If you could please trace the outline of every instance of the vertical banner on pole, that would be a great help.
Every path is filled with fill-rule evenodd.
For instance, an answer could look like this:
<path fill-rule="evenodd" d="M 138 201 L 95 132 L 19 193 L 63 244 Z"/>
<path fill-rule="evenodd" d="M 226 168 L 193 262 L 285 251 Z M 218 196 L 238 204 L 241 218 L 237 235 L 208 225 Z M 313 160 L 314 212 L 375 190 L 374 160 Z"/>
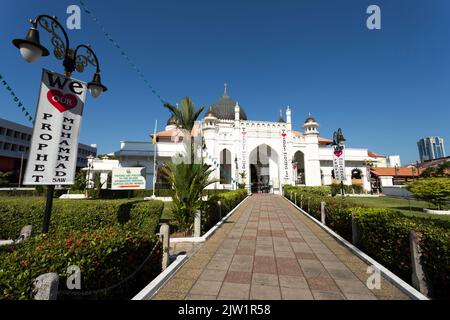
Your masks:
<path fill-rule="evenodd" d="M 43 69 L 41 84 L 29 156 L 23 185 L 69 185 L 74 184 L 75 173 L 77 160 L 79 132 L 87 87 L 86 83 Z"/>
<path fill-rule="evenodd" d="M 333 165 L 334 169 L 335 179 L 342 182 L 346 181 L 345 164 L 345 146 L 343 145 L 337 145 L 333 147 Z"/>
<path fill-rule="evenodd" d="M 283 169 L 284 175 L 283 173 L 284 183 L 287 184 L 288 183 L 289 177 L 289 166 L 287 148 L 287 140 L 286 138 L 287 134 L 285 129 L 282 129 L 282 134 L 281 132 L 282 139 L 282 143 L 283 163 Z"/>

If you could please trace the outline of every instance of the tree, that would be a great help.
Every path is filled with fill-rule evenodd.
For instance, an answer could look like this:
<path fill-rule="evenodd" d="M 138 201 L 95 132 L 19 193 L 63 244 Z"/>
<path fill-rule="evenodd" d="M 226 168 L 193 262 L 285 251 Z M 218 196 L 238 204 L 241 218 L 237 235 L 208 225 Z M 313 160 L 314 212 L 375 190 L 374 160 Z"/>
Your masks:
<path fill-rule="evenodd" d="M 7 186 L 11 181 L 13 174 L 13 172 L 0 172 L 0 186 Z"/>
<path fill-rule="evenodd" d="M 76 174 L 74 183 L 70 188 L 71 191 L 80 191 L 85 190 L 87 186 L 86 185 L 87 181 L 86 180 L 86 174 L 84 171 L 80 171 Z"/>
<path fill-rule="evenodd" d="M 164 105 L 172 114 L 178 127 L 182 132 L 186 149 L 189 155 L 178 154 L 173 163 L 169 163 L 161 169 L 162 173 L 169 182 L 174 190 L 172 212 L 175 220 L 181 230 L 186 234 L 192 227 L 196 211 L 200 209 L 202 205 L 202 193 L 204 189 L 215 181 L 208 178 L 213 171 L 210 166 L 203 163 L 203 161 L 196 161 L 197 153 L 196 147 L 192 140 L 192 130 L 204 107 L 202 106 L 196 110 L 194 104 L 190 98 L 186 97 L 181 100 L 180 107 L 173 106 L 167 103 Z"/>
<path fill-rule="evenodd" d="M 423 179 L 423 178 L 416 181 L 408 183 L 406 187 L 417 199 L 427 201 L 433 203 L 440 210 L 445 203 L 450 200 L 450 178 L 429 178 Z"/>
<path fill-rule="evenodd" d="M 422 171 L 421 175 L 419 175 L 423 178 L 438 177 L 450 177 L 450 161 L 445 161 L 436 166 L 432 167 L 429 167 Z"/>

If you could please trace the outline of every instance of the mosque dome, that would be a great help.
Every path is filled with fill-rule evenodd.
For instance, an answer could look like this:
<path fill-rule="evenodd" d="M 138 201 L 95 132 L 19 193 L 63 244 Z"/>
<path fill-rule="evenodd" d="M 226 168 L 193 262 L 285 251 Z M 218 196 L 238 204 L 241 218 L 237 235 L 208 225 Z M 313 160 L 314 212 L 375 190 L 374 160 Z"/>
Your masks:
<path fill-rule="evenodd" d="M 227 90 L 227 86 L 226 84 L 223 96 L 219 100 L 212 104 L 210 111 L 219 119 L 226 120 L 235 120 L 235 113 L 234 109 L 236 105 L 236 101 L 235 101 L 228 96 Z M 247 117 L 245 111 L 241 105 L 240 107 L 240 120 L 247 120 Z"/>

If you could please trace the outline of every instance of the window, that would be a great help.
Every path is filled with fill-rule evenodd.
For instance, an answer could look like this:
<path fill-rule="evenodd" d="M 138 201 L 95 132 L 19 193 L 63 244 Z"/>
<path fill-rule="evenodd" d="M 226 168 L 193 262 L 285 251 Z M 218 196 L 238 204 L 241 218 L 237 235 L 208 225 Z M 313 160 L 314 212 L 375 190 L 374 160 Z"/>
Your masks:
<path fill-rule="evenodd" d="M 13 144 L 11 148 L 12 151 L 17 151 L 18 147 L 18 145 L 14 144 Z"/>
<path fill-rule="evenodd" d="M 6 129 L 2 127 L 0 127 L 0 135 L 5 135 L 5 133 Z"/>
<path fill-rule="evenodd" d="M 6 134 L 7 136 L 12 137 L 13 135 L 13 130 L 9 129 L 7 129 Z"/>
<path fill-rule="evenodd" d="M 8 150 L 9 151 L 11 147 L 11 144 L 9 143 L 5 143 L 3 147 L 4 150 Z"/>
<path fill-rule="evenodd" d="M 228 149 L 223 149 L 220 154 L 220 183 L 223 184 L 231 184 L 232 177 L 230 176 L 232 175 L 231 168 L 231 153 Z"/>
<path fill-rule="evenodd" d="M 23 133 L 21 135 L 21 140 L 26 140 L 27 136 L 27 134 Z"/>
<path fill-rule="evenodd" d="M 19 139 L 20 135 L 20 132 L 16 131 L 14 133 L 14 138 Z"/>

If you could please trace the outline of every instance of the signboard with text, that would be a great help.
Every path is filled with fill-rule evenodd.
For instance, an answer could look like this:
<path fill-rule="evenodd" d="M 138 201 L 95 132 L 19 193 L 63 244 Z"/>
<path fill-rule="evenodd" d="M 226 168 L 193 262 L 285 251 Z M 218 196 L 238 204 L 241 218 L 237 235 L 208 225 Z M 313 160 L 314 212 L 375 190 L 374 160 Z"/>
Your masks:
<path fill-rule="evenodd" d="M 75 173 L 77 160 L 79 132 L 81 122 L 87 87 L 86 83 L 44 69 L 42 75 L 41 86 L 33 130 L 29 157 L 24 178 L 24 185 L 69 185 L 74 184 Z"/>
<path fill-rule="evenodd" d="M 125 190 L 144 189 L 146 188 L 145 171 L 145 167 L 131 167 L 129 168 L 114 168 L 112 171 L 112 176 L 111 189 L 116 190 Z"/>
<path fill-rule="evenodd" d="M 346 181 L 345 164 L 345 146 L 343 145 L 333 146 L 333 163 L 335 179 L 339 181 Z"/>

